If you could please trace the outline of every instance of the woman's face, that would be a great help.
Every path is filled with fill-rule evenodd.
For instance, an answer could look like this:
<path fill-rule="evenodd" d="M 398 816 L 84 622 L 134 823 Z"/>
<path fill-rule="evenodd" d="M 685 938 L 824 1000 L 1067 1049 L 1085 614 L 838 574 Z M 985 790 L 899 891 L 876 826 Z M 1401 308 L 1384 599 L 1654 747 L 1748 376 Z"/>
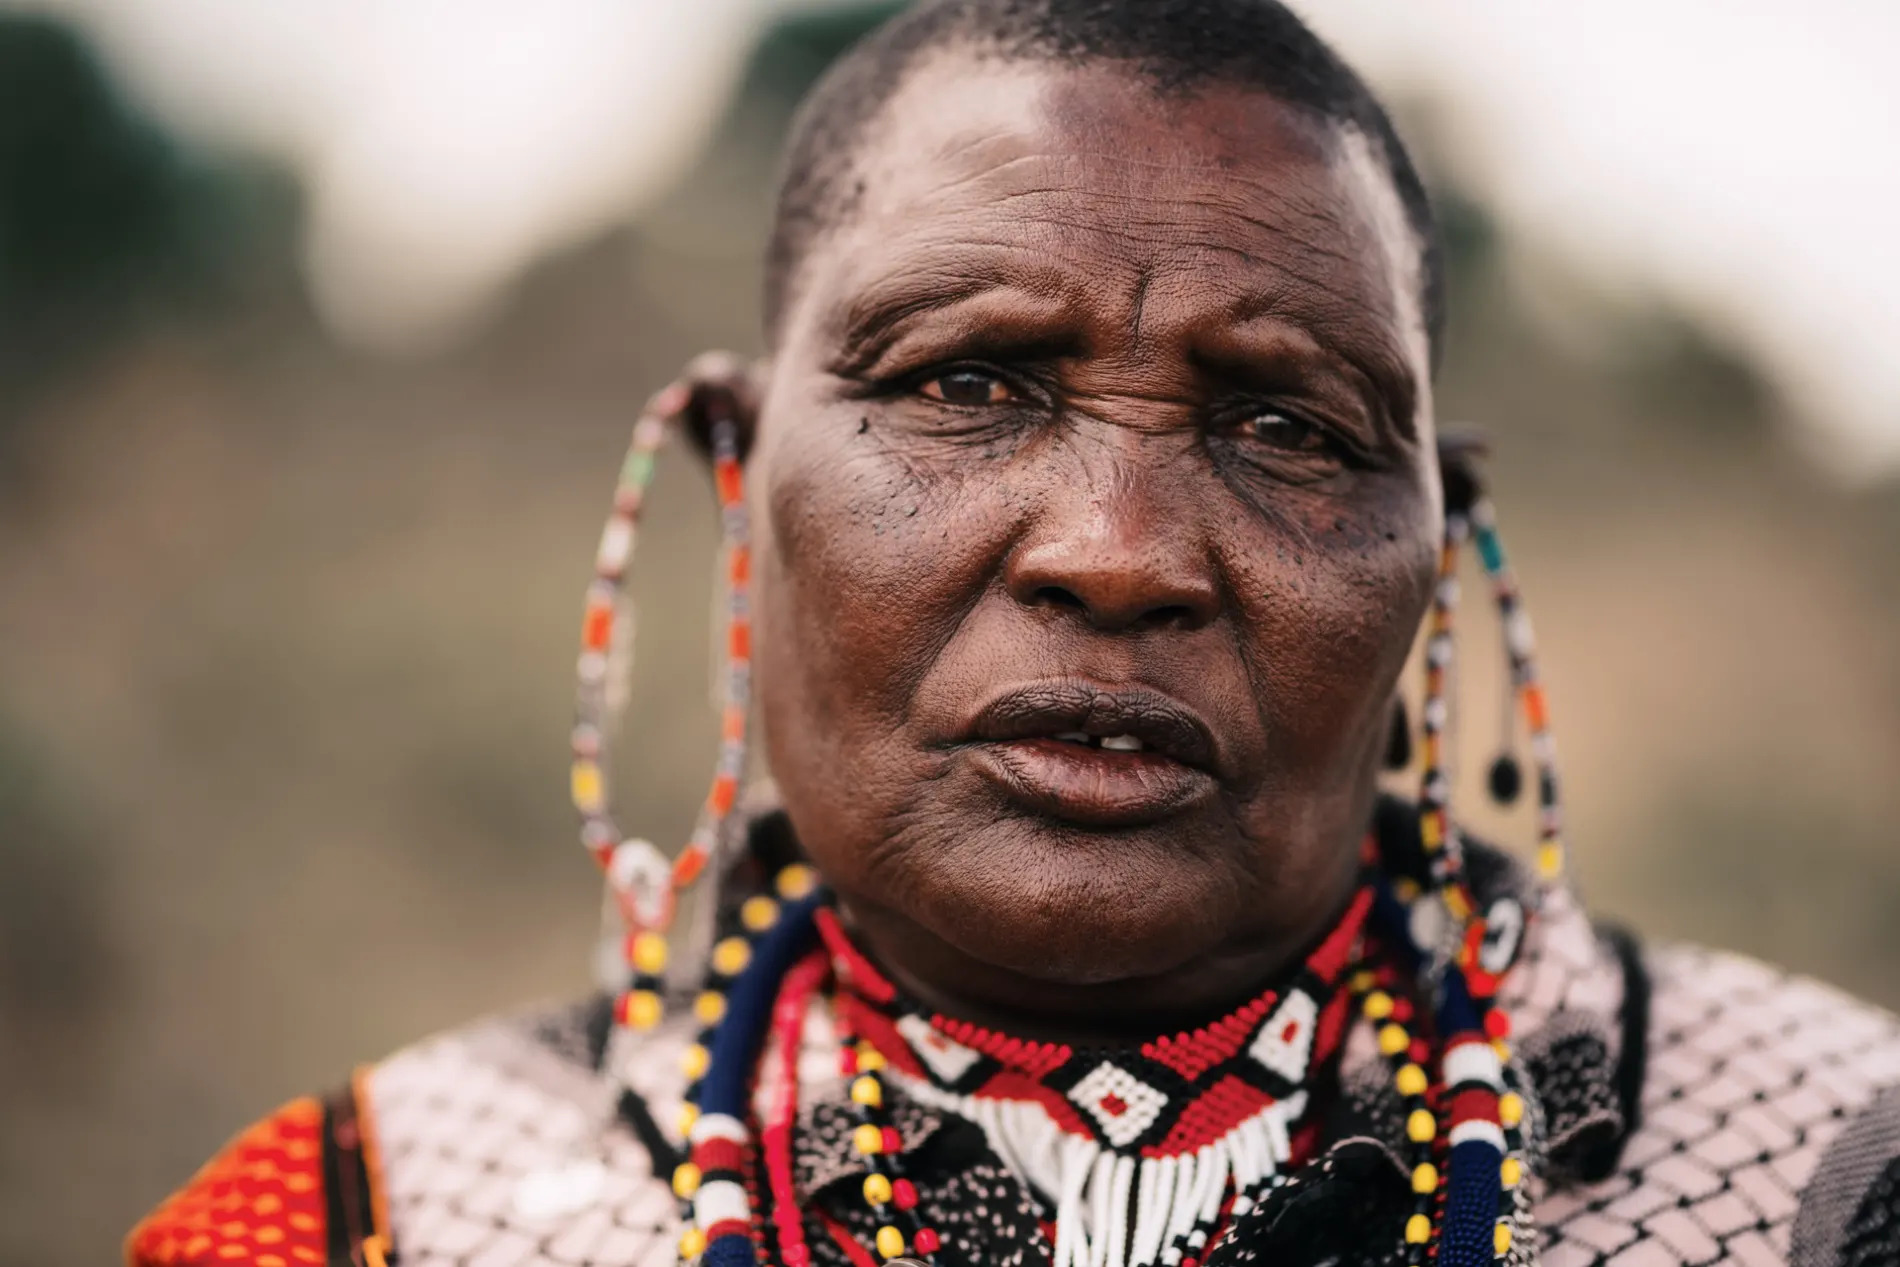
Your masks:
<path fill-rule="evenodd" d="M 1367 144 L 1253 91 L 1228 87 L 1167 99 L 1121 71 L 942 58 L 916 69 L 863 139 L 848 204 L 810 247 L 783 317 L 748 473 L 757 546 L 758 685 L 769 756 L 794 828 L 872 947 L 925 998 L 969 1015 L 1036 1014 L 1050 1027 L 1183 1017 L 1238 996 L 1324 930 L 1352 885 L 1397 678 L 1428 600 L 1439 519 L 1418 253 L 1389 178 Z"/>

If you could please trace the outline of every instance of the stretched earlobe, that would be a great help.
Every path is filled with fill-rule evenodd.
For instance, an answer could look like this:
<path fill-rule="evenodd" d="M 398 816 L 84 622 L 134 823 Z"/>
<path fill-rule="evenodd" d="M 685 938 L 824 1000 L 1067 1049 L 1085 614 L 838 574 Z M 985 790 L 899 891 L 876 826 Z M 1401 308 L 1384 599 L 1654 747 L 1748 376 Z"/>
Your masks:
<path fill-rule="evenodd" d="M 1390 719 L 1390 726 L 1384 760 L 1385 769 L 1390 772 L 1402 771 L 1410 765 L 1413 753 L 1413 743 L 1408 711 L 1403 697 L 1394 697 Z"/>
<path fill-rule="evenodd" d="M 713 428 L 716 423 L 727 421 L 734 423 L 740 461 L 748 456 L 754 440 L 768 365 L 765 360 L 748 361 L 738 354 L 725 351 L 712 351 L 700 354 L 691 360 L 671 389 L 686 393 L 680 412 L 684 428 L 700 457 L 710 459 L 713 453 Z"/>

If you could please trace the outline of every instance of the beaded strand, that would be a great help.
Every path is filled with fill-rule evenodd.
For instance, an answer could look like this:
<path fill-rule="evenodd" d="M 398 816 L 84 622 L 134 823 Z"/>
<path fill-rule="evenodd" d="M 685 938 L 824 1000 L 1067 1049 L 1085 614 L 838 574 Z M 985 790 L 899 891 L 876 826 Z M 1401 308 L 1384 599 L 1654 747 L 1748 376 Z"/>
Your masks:
<path fill-rule="evenodd" d="M 918 1195 L 913 1182 L 903 1174 L 903 1140 L 886 1113 L 885 1056 L 850 1030 L 842 1013 L 835 1013 L 839 1030 L 841 1074 L 850 1080 L 849 1092 L 859 1121 L 853 1132 L 853 1147 L 864 1159 L 869 1172 L 862 1183 L 862 1196 L 879 1224 L 874 1240 L 876 1252 L 887 1261 L 913 1252 L 918 1260 L 928 1265 L 942 1241 L 936 1229 L 921 1224 L 917 1215 Z"/>
<path fill-rule="evenodd" d="M 743 774 L 750 688 L 751 638 L 748 595 L 751 564 L 739 455 L 736 364 L 719 363 L 718 372 L 676 382 L 654 396 L 636 424 L 597 551 L 583 612 L 575 724 L 571 733 L 570 796 L 582 819 L 581 840 L 604 874 L 627 933 L 623 946 L 628 978 L 613 1007 L 616 1022 L 634 1030 L 648 1030 L 659 1024 L 664 1011 L 661 976 L 670 958 L 667 937 L 682 893 L 702 875 L 723 836 Z M 607 782 L 607 737 L 625 700 L 632 659 L 633 608 L 625 581 L 658 451 L 696 403 L 710 426 L 714 473 L 724 542 L 727 627 L 720 751 L 714 779 L 688 842 L 672 863 L 649 841 L 623 837 L 610 812 Z"/>
<path fill-rule="evenodd" d="M 1554 738 L 1550 734 L 1546 696 L 1537 674 L 1532 626 L 1522 602 L 1521 593 L 1497 532 L 1495 510 L 1488 498 L 1479 497 L 1469 512 L 1477 553 L 1491 584 L 1503 631 L 1512 693 L 1524 715 L 1537 774 L 1539 805 L 1539 840 L 1536 858 L 1539 874 L 1548 881 L 1560 878 L 1565 867 Z M 1515 761 L 1506 751 L 1494 769 L 1493 794 L 1509 788 L 1514 798 Z M 1513 776 L 1501 780 L 1494 772 L 1508 762 Z"/>
<path fill-rule="evenodd" d="M 1452 632 L 1459 596 L 1458 564 L 1461 549 L 1469 533 L 1469 523 L 1463 513 L 1448 509 L 1429 621 L 1425 653 L 1425 684 L 1421 715 L 1421 741 L 1423 768 L 1419 805 L 1420 831 L 1434 887 L 1440 890 L 1453 916 L 1461 921 L 1469 916 L 1472 906 L 1463 886 L 1461 841 L 1449 810 L 1451 788 L 1447 766 L 1445 734 L 1449 721 L 1448 687 L 1454 651 Z"/>

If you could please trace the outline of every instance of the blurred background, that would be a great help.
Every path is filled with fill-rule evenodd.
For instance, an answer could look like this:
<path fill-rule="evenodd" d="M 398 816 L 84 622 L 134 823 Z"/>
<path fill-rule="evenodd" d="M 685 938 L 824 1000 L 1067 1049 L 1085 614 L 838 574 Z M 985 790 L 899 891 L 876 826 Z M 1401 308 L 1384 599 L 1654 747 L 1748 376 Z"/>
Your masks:
<path fill-rule="evenodd" d="M 775 153 L 792 104 L 831 56 L 893 6 L 759 0 L 454 0 L 0 0 L 0 1263 L 56 1267 L 112 1261 L 123 1230 L 249 1119 L 411 1039 L 484 1011 L 588 989 L 595 885 L 574 840 L 563 784 L 576 615 L 612 477 L 637 404 L 700 347 L 757 349 L 759 260 Z M 1299 5 L 1381 87 L 1432 176 L 1451 244 L 1453 320 L 1440 414 L 1490 429 L 1500 512 L 1538 622 L 1567 766 L 1577 869 L 1594 906 L 1647 932 L 1735 945 L 1900 1005 L 1900 240 L 1890 220 L 1900 197 L 1900 9 L 1876 0 L 1606 0 L 1565 10 L 1495 1 L 1303 0 Z M 638 830 L 681 839 L 713 753 L 706 683 L 714 515 L 704 475 L 670 460 L 640 556 L 641 656 L 620 793 Z M 1494 630 L 1468 620 L 1464 760 L 1475 781 L 1495 742 Z"/>

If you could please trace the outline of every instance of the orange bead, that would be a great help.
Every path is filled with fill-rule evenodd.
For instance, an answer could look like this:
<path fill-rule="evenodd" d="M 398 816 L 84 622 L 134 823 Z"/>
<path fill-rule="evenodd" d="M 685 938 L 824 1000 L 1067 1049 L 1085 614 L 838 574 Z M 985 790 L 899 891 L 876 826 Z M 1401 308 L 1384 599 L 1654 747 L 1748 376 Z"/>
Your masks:
<path fill-rule="evenodd" d="M 582 636 L 583 648 L 593 651 L 606 651 L 610 642 L 614 619 L 614 612 L 611 604 L 590 605 L 584 615 Z"/>

